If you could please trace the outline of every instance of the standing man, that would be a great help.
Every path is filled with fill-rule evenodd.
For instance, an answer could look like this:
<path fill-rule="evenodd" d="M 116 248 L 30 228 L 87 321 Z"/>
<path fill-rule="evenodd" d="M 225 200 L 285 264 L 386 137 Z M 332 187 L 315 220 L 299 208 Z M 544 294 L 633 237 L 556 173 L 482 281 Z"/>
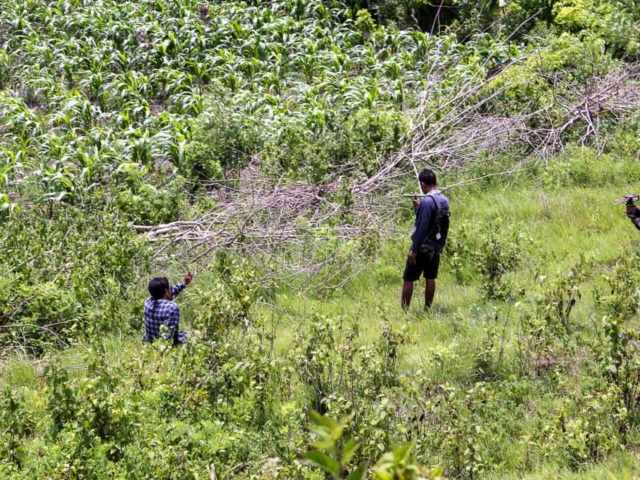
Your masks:
<path fill-rule="evenodd" d="M 425 196 L 420 200 L 416 199 L 413 200 L 416 217 L 414 229 L 411 237 L 412 243 L 408 256 L 403 277 L 404 283 L 402 291 L 402 306 L 406 311 L 409 307 L 412 297 L 414 283 L 423 275 L 426 281 L 425 300 L 425 310 L 430 309 L 434 297 L 441 253 L 445 245 L 449 227 L 449 203 L 445 196 L 438 189 L 436 175 L 431 169 L 425 169 L 419 175 L 420 189 Z"/>

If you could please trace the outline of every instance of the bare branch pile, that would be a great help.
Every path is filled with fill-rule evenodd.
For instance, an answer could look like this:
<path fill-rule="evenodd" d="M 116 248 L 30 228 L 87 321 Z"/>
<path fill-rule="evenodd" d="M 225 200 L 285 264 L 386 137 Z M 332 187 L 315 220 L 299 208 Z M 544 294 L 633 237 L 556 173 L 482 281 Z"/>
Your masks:
<path fill-rule="evenodd" d="M 257 159 L 231 183 L 210 185 L 217 207 L 200 219 L 155 226 L 134 226 L 136 230 L 147 235 L 159 245 L 156 258 L 166 257 L 175 244 L 180 244 L 180 256 L 189 264 L 205 264 L 210 255 L 223 248 L 232 247 L 275 261 L 281 271 L 290 271 L 292 276 L 307 274 L 313 277 L 330 261 L 339 261 L 339 247 L 327 258 L 319 260 L 313 254 L 316 245 L 310 239 L 332 238 L 345 243 L 374 232 L 381 239 L 393 236 L 397 211 L 408 206 L 382 199 L 379 193 L 392 190 L 424 166 L 434 166 L 441 171 L 467 168 L 479 162 L 490 163 L 507 154 L 516 160 L 507 174 L 519 169 L 524 162 L 534 159 L 547 159 L 564 147 L 564 137 L 570 129 L 574 132 L 583 130 L 582 143 L 592 140 L 598 147 L 602 147 L 601 120 L 607 116 L 619 119 L 640 108 L 640 89 L 636 82 L 640 69 L 634 64 L 602 78 L 592 78 L 582 92 L 557 75 L 548 78 L 556 93 L 554 105 L 529 114 L 509 117 L 487 113 L 490 102 L 504 91 L 505 87 L 483 98 L 480 93 L 490 80 L 479 85 L 463 88 L 448 105 L 437 112 L 427 113 L 430 97 L 425 93 L 422 103 L 412 114 L 412 126 L 404 149 L 391 158 L 381 161 L 381 169 L 370 178 L 344 186 L 339 179 L 327 185 L 312 185 L 302 182 L 271 182 L 261 174 Z M 340 197 L 339 192 L 348 195 L 349 202 Z"/>

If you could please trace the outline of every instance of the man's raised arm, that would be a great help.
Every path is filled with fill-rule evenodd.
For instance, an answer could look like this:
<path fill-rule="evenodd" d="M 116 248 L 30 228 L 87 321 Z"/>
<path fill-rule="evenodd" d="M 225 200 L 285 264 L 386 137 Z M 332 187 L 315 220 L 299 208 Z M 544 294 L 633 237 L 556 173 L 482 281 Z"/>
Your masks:
<path fill-rule="evenodd" d="M 191 283 L 193 276 L 194 275 L 190 272 L 189 272 L 185 275 L 184 282 L 175 285 L 171 287 L 172 300 L 175 299 L 184 288 Z"/>

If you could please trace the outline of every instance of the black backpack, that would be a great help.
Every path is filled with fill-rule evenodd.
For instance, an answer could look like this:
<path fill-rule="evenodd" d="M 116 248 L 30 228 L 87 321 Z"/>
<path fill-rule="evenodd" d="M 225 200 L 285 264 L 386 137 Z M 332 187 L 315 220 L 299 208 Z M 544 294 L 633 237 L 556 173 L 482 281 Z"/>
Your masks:
<path fill-rule="evenodd" d="M 435 256 L 440 255 L 444 248 L 448 234 L 450 213 L 448 207 L 441 207 L 435 197 L 428 195 L 434 202 L 436 207 L 436 211 L 431 221 L 424 240 L 420 248 L 420 253 L 431 258 Z"/>

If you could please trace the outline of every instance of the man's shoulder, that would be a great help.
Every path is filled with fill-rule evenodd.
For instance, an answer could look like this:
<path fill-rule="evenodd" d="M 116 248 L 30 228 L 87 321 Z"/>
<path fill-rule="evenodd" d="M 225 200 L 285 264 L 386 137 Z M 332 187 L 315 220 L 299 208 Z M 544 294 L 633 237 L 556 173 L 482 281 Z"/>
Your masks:
<path fill-rule="evenodd" d="M 178 309 L 179 311 L 179 307 L 178 305 L 175 301 L 171 300 L 164 300 L 164 304 L 166 309 L 173 310 Z"/>
<path fill-rule="evenodd" d="M 421 201 L 421 205 L 425 205 L 429 207 L 431 207 L 434 203 L 434 195 L 428 194 L 427 194 L 423 196 Z"/>
<path fill-rule="evenodd" d="M 152 297 L 148 297 L 145 302 L 145 307 L 149 308 L 153 307 L 156 301 L 155 306 L 162 310 L 167 311 L 176 309 L 180 309 L 177 303 L 171 300 L 162 299 L 158 300 L 154 300 Z"/>
<path fill-rule="evenodd" d="M 426 195 L 422 198 L 421 203 L 426 205 L 430 207 L 435 207 L 436 201 L 443 201 L 449 203 L 448 199 L 439 191 L 433 192 Z"/>
<path fill-rule="evenodd" d="M 443 191 L 437 190 L 439 191 L 433 192 L 432 196 L 434 199 L 435 200 L 437 196 L 439 202 L 446 203 L 447 205 L 449 204 L 449 200 L 448 199 L 442 192 Z"/>

